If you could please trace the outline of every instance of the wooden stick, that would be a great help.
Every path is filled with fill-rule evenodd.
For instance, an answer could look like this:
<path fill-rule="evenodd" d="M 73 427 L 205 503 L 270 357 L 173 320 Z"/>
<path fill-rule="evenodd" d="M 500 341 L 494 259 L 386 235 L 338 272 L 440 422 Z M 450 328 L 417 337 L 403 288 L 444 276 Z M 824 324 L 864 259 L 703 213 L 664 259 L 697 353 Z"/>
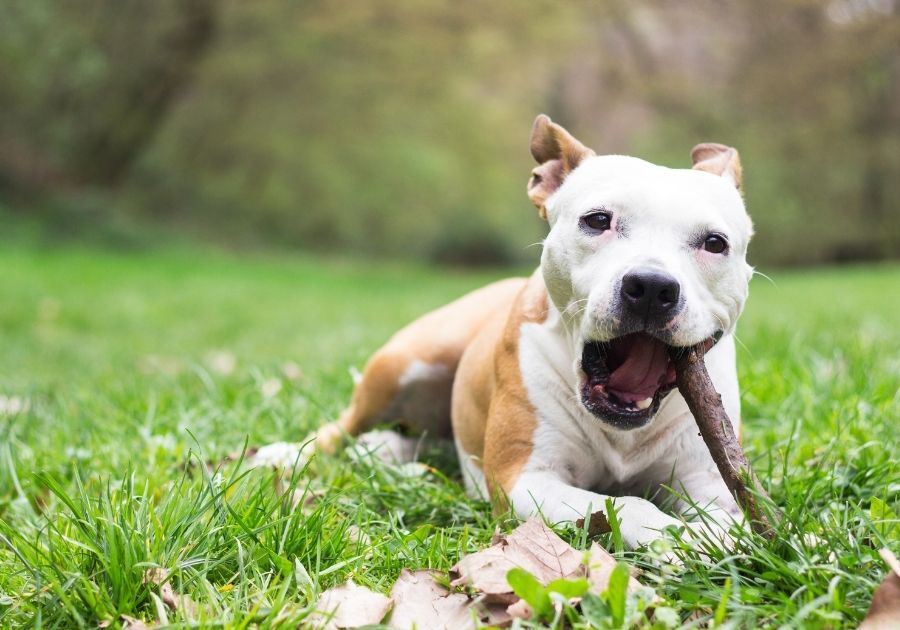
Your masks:
<path fill-rule="evenodd" d="M 769 498 L 767 494 L 752 471 L 749 463 L 734 433 L 732 424 L 723 406 L 722 401 L 709 376 L 704 363 L 704 355 L 712 344 L 708 342 L 688 348 L 673 349 L 672 357 L 675 362 L 677 385 L 698 425 L 701 435 L 729 490 L 739 505 L 747 512 L 753 531 L 770 539 L 774 536 L 774 531 L 766 515 L 757 502 L 757 497 Z"/>

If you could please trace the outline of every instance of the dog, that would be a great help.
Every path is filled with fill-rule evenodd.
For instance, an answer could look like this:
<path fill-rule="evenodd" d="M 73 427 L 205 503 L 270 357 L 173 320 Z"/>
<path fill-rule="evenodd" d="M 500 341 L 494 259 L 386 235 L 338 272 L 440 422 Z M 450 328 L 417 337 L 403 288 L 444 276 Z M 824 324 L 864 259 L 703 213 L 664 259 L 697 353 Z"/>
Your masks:
<path fill-rule="evenodd" d="M 653 503 L 669 501 L 677 515 L 702 507 L 706 526 L 724 539 L 732 522 L 740 522 L 742 514 L 720 476 L 676 383 L 670 350 L 706 342 L 711 347 L 704 360 L 738 434 L 740 411 L 733 332 L 747 297 L 752 270 L 745 258 L 753 228 L 741 195 L 741 165 L 736 149 L 708 142 L 692 149 L 692 169 L 670 169 L 632 157 L 596 154 L 543 114 L 534 122 L 529 149 L 537 163 L 527 183 L 527 194 L 549 226 L 538 269 L 528 278 L 508 279 L 486 286 L 424 316 L 396 333 L 369 361 L 340 419 L 319 429 L 307 445 L 274 445 L 256 455 L 264 460 L 307 458 L 312 449 L 333 452 L 346 436 L 358 436 L 378 423 L 393 421 L 432 436 L 453 436 L 468 493 L 490 498 L 499 509 L 510 508 L 522 518 L 539 513 L 550 522 L 575 521 L 614 506 L 624 544 L 635 549 L 663 536 L 668 527 L 696 529 Z M 413 458 L 412 438 L 394 437 L 385 444 L 401 461 Z"/>

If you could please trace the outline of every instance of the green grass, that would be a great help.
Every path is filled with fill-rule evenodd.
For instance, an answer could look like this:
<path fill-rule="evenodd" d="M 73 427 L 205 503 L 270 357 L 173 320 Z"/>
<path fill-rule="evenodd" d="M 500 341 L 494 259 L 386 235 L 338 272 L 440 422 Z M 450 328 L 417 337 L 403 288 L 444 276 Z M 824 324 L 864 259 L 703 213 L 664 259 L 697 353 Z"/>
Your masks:
<path fill-rule="evenodd" d="M 308 614 L 316 593 L 348 578 L 386 593 L 403 566 L 449 568 L 460 556 L 488 544 L 496 526 L 509 531 L 515 521 L 463 496 L 452 457 L 431 474 L 412 479 L 374 461 L 352 462 L 344 456 L 320 457 L 278 489 L 271 472 L 205 467 L 242 446 L 297 439 L 338 412 L 351 392 L 350 367 L 357 367 L 392 331 L 417 315 L 495 277 L 498 273 L 466 274 L 416 268 L 181 252 L 123 255 L 77 250 L 12 250 L 0 254 L 0 403 L 24 401 L 27 410 L 0 414 L 0 627 L 94 627 L 123 613 L 155 622 L 161 609 L 156 587 L 142 582 L 147 567 L 166 567 L 177 590 L 198 602 L 193 624 L 208 627 L 296 627 Z M 647 567 L 644 577 L 688 625 L 704 627 L 717 616 L 729 627 L 856 627 L 884 570 L 876 550 L 887 545 L 900 554 L 900 526 L 879 508 L 900 512 L 900 467 L 897 463 L 900 364 L 900 266 L 771 274 L 775 284 L 757 276 L 739 333 L 746 446 L 773 498 L 785 510 L 774 544 L 744 534 L 734 555 L 683 550 L 684 571 L 659 572 L 650 553 L 621 553 L 627 561 Z M 559 532 L 577 547 L 586 543 L 580 532 L 563 528 Z M 308 493 L 302 509 L 292 508 L 293 489 Z M 167 623 L 185 623 L 184 613 L 166 612 Z M 807 542 L 797 532 L 815 533 L 818 542 Z"/>

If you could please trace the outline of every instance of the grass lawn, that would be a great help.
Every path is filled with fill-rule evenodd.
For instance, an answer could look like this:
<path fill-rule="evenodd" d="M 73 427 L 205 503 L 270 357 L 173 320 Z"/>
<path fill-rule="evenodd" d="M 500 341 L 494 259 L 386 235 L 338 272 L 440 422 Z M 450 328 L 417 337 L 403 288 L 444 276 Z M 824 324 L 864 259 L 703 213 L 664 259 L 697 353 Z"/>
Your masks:
<path fill-rule="evenodd" d="M 124 255 L 81 250 L 7 250 L 0 259 L 0 627 L 94 627 L 126 615 L 178 625 L 192 618 L 194 627 L 297 627 L 308 613 L 317 593 L 348 578 L 386 593 L 403 567 L 449 568 L 462 555 L 487 545 L 496 527 L 509 531 L 516 522 L 464 497 L 453 459 L 436 452 L 442 471 L 411 479 L 375 462 L 351 462 L 346 456 L 320 457 L 291 481 L 313 497 L 301 511 L 276 490 L 271 471 L 242 472 L 233 462 L 216 471 L 203 465 L 249 445 L 297 439 L 338 412 L 350 393 L 351 373 L 388 335 L 411 318 L 499 275 L 432 271 L 416 268 L 180 252 Z M 900 553 L 900 466 L 897 455 L 900 412 L 900 266 L 770 274 L 774 283 L 757 276 L 739 333 L 746 448 L 784 516 L 774 544 L 746 534 L 734 554 L 705 557 L 684 549 L 684 571 L 660 571 L 648 552 L 618 553 L 646 570 L 642 577 L 689 626 L 706 628 L 714 617 L 730 627 L 856 627 L 885 571 L 876 551 L 885 545 Z M 156 565 L 170 571 L 174 588 L 199 603 L 195 611 L 168 611 L 142 576 Z M 558 532 L 577 548 L 587 544 L 582 533 L 563 526 Z M 815 533 L 818 543 L 806 543 L 797 531 Z M 599 541 L 615 551 L 609 534 Z"/>

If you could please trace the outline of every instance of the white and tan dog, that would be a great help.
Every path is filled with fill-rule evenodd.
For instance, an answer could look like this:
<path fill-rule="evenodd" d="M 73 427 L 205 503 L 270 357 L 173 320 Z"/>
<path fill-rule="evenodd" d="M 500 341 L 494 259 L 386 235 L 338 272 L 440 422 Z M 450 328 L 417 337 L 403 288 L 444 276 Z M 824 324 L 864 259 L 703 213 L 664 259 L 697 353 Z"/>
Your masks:
<path fill-rule="evenodd" d="M 397 333 L 369 362 L 341 419 L 320 429 L 311 445 L 331 452 L 345 435 L 358 435 L 378 422 L 393 421 L 437 436 L 453 434 L 468 491 L 484 495 L 524 516 L 539 512 L 552 522 L 574 520 L 605 508 L 608 495 L 614 496 L 623 539 L 632 548 L 652 541 L 666 526 L 683 524 L 641 496 L 662 497 L 661 488 L 669 485 L 706 510 L 723 529 L 741 514 L 719 475 L 682 396 L 675 388 L 669 349 L 718 340 L 706 356 L 707 367 L 732 421 L 740 423 L 733 331 L 746 297 L 752 271 L 744 259 L 752 227 L 739 192 L 741 172 L 737 151 L 721 145 L 703 144 L 692 150 L 693 169 L 669 169 L 627 156 L 598 156 L 543 114 L 534 121 L 530 151 L 539 164 L 528 181 L 528 194 L 550 226 L 539 269 L 528 279 L 510 279 L 487 286 L 422 317 Z M 674 502 L 680 512 L 690 506 L 683 495 Z M 268 457 L 287 445 L 272 445 Z"/>

